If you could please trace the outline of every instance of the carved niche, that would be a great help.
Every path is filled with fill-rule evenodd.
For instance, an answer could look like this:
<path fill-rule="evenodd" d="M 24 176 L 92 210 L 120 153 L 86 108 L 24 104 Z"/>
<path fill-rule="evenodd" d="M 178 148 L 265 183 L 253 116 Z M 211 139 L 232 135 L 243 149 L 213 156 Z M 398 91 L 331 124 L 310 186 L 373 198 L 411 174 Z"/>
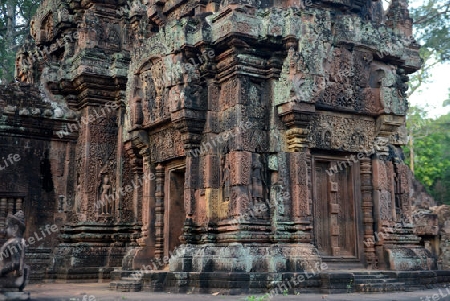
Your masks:
<path fill-rule="evenodd" d="M 142 101 L 143 121 L 144 126 L 152 126 L 170 117 L 169 104 L 168 105 L 166 82 L 165 74 L 166 70 L 162 60 L 160 59 L 150 64 L 146 69 L 145 69 L 140 72 L 139 79 L 142 84 L 142 91 L 143 97 Z"/>
<path fill-rule="evenodd" d="M 370 89 L 367 89 L 369 81 L 370 67 L 373 60 L 373 54 L 367 51 L 355 50 L 349 50 L 344 47 L 339 47 L 334 49 L 330 65 L 328 72 L 330 75 L 325 77 L 328 79 L 324 85 L 324 90 L 317 102 L 319 105 L 336 107 L 345 110 L 373 113 L 377 112 L 378 106 L 375 97 Z"/>
<path fill-rule="evenodd" d="M 99 212 L 97 212 L 101 215 L 108 215 L 112 214 L 113 210 L 113 202 L 109 201 L 112 195 L 112 186 L 109 175 L 106 173 L 103 174 L 101 174 L 101 183 L 98 190 L 98 201 L 100 201 Z"/>

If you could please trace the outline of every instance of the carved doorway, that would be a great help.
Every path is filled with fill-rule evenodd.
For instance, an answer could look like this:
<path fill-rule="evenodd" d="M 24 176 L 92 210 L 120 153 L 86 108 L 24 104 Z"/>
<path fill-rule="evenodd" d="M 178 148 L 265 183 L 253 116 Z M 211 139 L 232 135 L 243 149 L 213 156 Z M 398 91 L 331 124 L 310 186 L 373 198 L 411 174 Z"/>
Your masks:
<path fill-rule="evenodd" d="M 181 244 L 180 238 L 183 234 L 183 229 L 186 216 L 184 206 L 184 193 L 185 171 L 185 164 L 170 164 L 166 170 L 165 205 L 164 228 L 164 256 L 170 256 L 171 252 Z"/>
<path fill-rule="evenodd" d="M 321 256 L 326 260 L 334 261 L 338 260 L 361 261 L 362 255 L 362 237 L 360 221 L 361 210 L 357 200 L 360 200 L 359 181 L 358 173 L 359 171 L 359 162 L 350 164 L 346 159 L 339 160 L 327 157 L 314 157 L 313 180 L 313 196 L 314 216 L 315 243 Z"/>

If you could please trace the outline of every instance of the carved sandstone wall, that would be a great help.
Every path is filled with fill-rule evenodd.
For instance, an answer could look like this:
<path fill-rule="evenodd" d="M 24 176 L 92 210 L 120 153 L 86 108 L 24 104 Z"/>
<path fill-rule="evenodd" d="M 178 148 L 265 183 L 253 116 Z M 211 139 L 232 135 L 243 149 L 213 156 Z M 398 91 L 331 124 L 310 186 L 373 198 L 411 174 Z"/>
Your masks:
<path fill-rule="evenodd" d="M 38 10 L 31 27 L 34 41 L 18 52 L 16 76 L 22 81 L 38 84 L 46 97 L 77 114 L 77 121 L 67 125 L 60 134 L 65 137 L 76 133 L 76 143 L 68 163 L 72 175 L 63 181 L 74 193 L 68 195 L 61 241 L 54 253 L 53 277 L 68 279 L 109 277 L 109 271 L 120 266 L 125 270 L 139 269 L 153 259 L 159 260 L 161 269 L 169 263 L 170 272 L 302 272 L 323 261 L 334 265 L 400 270 L 436 269 L 436 255 L 414 231 L 410 187 L 411 181 L 399 147 L 406 142 L 405 127 L 407 75 L 420 68 L 419 47 L 411 37 L 412 25 L 405 1 L 394 0 L 384 13 L 380 1 L 315 1 L 309 4 L 295 1 L 111 1 L 46 0 Z"/>

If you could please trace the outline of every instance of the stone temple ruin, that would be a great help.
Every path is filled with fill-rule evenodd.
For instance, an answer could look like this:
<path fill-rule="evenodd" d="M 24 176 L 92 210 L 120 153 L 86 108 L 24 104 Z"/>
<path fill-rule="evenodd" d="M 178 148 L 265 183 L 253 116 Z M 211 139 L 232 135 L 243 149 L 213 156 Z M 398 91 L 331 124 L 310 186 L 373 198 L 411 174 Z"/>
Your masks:
<path fill-rule="evenodd" d="M 85 281 L 110 281 L 111 290 L 192 290 L 265 291 L 293 277 L 309 274 L 288 290 L 339 291 L 351 288 L 359 291 L 396 290 L 450 280 L 448 232 L 446 221 L 450 211 L 446 206 L 436 207 L 404 163 L 400 147 L 406 143 L 405 117 L 408 107 L 406 95 L 408 75 L 420 68 L 419 46 L 412 37 L 412 23 L 405 0 L 393 0 L 385 11 L 380 1 L 364 0 L 221 0 L 87 0 L 44 0 L 32 21 L 31 38 L 16 55 L 16 82 L 0 89 L 1 166 L 7 165 L 0 173 L 0 228 L 5 226 L 5 215 L 25 210 L 28 238 L 47 225 L 56 225 L 59 230 L 28 247 L 26 259 L 31 268 L 30 280 Z M 8 162 L 8 154 L 21 156 L 17 162 Z M 396 285 L 386 286 L 389 279 Z"/>

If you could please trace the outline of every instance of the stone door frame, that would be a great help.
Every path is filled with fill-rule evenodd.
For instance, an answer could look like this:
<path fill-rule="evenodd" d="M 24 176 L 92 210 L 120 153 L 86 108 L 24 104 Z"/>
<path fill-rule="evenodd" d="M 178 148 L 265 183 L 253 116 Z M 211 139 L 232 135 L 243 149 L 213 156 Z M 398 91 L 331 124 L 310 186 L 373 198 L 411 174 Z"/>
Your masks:
<path fill-rule="evenodd" d="M 364 263 L 364 247 L 363 243 L 364 235 L 362 219 L 363 215 L 361 203 L 362 199 L 361 192 L 360 167 L 360 163 L 359 161 L 345 167 L 351 169 L 351 173 L 353 185 L 353 206 L 355 221 L 354 220 L 355 234 L 355 257 L 344 257 L 339 255 L 335 256 L 331 255 L 321 255 L 322 259 L 325 261 Z M 350 158 L 350 154 L 346 156 L 342 155 L 334 155 L 312 154 L 311 163 L 311 178 L 313 202 L 312 206 L 314 229 L 314 243 L 317 248 L 317 222 L 316 218 L 317 202 L 317 184 L 315 183 L 316 175 L 316 162 L 321 162 L 336 163 L 339 161 L 349 162 L 345 159 Z M 339 187 L 331 187 L 332 185 L 329 174 L 327 176 L 329 183 L 328 193 L 332 193 L 334 189 L 336 192 Z M 330 230 L 330 242 L 332 235 L 338 233 L 331 229 Z"/>
<path fill-rule="evenodd" d="M 169 256 L 174 250 L 169 249 L 170 241 L 170 232 L 171 214 L 174 214 L 173 217 L 177 216 L 178 218 L 181 212 L 171 212 L 170 197 L 171 197 L 170 188 L 171 182 L 170 178 L 171 172 L 184 170 L 184 174 L 183 183 L 185 182 L 185 177 L 186 167 L 185 160 L 174 160 L 165 165 L 164 178 L 164 216 L 163 218 L 164 222 L 163 231 L 164 235 L 163 252 L 164 256 Z M 182 197 L 183 202 L 184 207 L 184 187 L 182 188 L 183 193 Z M 184 224 L 185 216 L 179 218 L 182 218 Z"/>

